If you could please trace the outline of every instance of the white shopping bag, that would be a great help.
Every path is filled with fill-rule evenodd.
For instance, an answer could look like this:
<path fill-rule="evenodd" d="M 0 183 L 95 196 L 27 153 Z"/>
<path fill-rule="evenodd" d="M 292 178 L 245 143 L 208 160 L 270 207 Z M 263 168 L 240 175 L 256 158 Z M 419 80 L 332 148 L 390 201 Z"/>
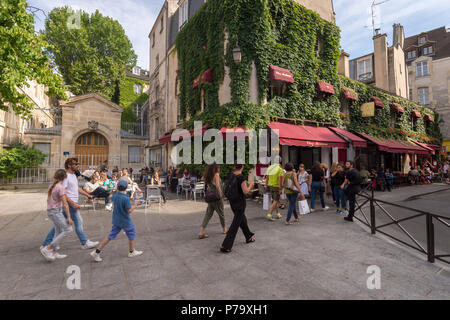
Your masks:
<path fill-rule="evenodd" d="M 284 194 L 284 190 L 283 192 L 280 196 L 280 199 L 285 200 L 287 199 L 287 197 L 285 193 Z"/>
<path fill-rule="evenodd" d="M 310 213 L 310 209 L 307 200 L 300 200 L 302 201 L 298 201 L 298 205 L 300 214 L 303 215 Z"/>
<path fill-rule="evenodd" d="M 268 193 L 267 193 L 263 195 L 263 210 L 269 210 L 271 202 L 271 195 Z"/>

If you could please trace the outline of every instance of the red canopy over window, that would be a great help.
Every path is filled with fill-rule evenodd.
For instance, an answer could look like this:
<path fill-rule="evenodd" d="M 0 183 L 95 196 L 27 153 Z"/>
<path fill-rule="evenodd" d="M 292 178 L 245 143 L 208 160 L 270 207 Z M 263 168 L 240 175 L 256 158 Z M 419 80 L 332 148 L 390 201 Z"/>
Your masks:
<path fill-rule="evenodd" d="M 371 100 L 376 104 L 374 105 L 380 108 L 384 108 L 385 105 L 384 104 L 382 100 L 381 99 L 374 96 L 371 96 Z"/>
<path fill-rule="evenodd" d="M 351 141 L 355 147 L 367 147 L 367 143 L 366 140 L 363 139 L 350 132 L 343 129 L 332 127 L 328 128 L 332 130 L 335 132 L 339 135 L 344 137 Z"/>
<path fill-rule="evenodd" d="M 329 147 L 348 148 L 348 144 L 345 140 L 329 129 L 325 127 L 316 127 L 275 122 L 269 123 L 269 128 L 273 130 L 279 130 L 279 139 L 280 145 L 286 145 L 310 147 Z"/>
<path fill-rule="evenodd" d="M 213 76 L 212 71 L 213 70 L 209 69 L 207 70 L 202 74 L 200 82 L 207 82 L 212 83 L 213 81 Z"/>
<path fill-rule="evenodd" d="M 397 112 L 401 113 L 404 113 L 404 108 L 400 105 L 396 103 L 392 103 L 392 104 L 393 110 L 394 108 Z"/>
<path fill-rule="evenodd" d="M 432 122 L 434 122 L 434 117 L 430 115 L 425 115 L 424 119 L 427 121 Z"/>
<path fill-rule="evenodd" d="M 318 82 L 317 85 L 317 89 L 319 92 L 330 93 L 328 94 L 333 94 L 335 93 L 333 85 L 329 84 L 331 83 L 323 82 Z"/>
<path fill-rule="evenodd" d="M 162 144 L 168 143 L 171 142 L 171 133 L 166 133 L 163 137 L 159 139 L 159 143 Z"/>
<path fill-rule="evenodd" d="M 420 112 L 419 111 L 414 109 L 412 113 L 412 117 L 413 116 L 417 118 L 421 118 L 422 117 Z"/>
<path fill-rule="evenodd" d="M 343 91 L 343 97 L 350 100 L 358 101 L 359 99 L 358 95 L 357 93 L 352 91 L 347 88 L 344 88 Z"/>
<path fill-rule="evenodd" d="M 269 69 L 270 80 L 275 80 L 290 83 L 294 83 L 294 78 L 293 73 L 292 73 L 287 69 L 271 65 Z"/>

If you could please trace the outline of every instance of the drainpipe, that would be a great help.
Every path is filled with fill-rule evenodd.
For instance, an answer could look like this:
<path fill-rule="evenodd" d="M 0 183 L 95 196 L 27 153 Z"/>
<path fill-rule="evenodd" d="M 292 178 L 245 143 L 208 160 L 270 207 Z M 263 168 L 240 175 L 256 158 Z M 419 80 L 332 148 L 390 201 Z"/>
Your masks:
<path fill-rule="evenodd" d="M 169 37 L 168 39 L 169 34 L 168 30 L 169 26 L 168 16 L 168 12 L 169 6 L 167 1 L 166 3 L 166 14 L 165 19 L 166 27 L 164 28 L 166 36 L 165 46 L 166 56 L 166 65 L 165 63 L 166 74 L 165 78 L 166 84 L 166 89 L 165 110 L 165 128 L 164 132 L 168 132 L 168 118 L 169 86 L 169 56 L 168 54 L 169 50 L 168 46 L 169 42 Z M 161 165 L 164 170 L 167 169 L 166 165 L 168 161 L 168 143 L 165 143 L 165 156 L 164 163 L 161 163 Z"/>

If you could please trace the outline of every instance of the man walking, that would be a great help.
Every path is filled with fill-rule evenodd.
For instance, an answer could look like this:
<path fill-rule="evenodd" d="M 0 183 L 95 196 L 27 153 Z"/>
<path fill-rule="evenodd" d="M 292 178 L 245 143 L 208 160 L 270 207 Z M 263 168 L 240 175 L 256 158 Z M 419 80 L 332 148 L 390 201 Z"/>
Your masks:
<path fill-rule="evenodd" d="M 355 212 L 355 208 L 356 196 L 361 190 L 361 183 L 362 181 L 360 173 L 356 168 L 355 170 L 353 161 L 347 161 L 345 165 L 346 169 L 346 174 L 344 183 L 341 185 L 341 189 L 343 189 L 347 186 L 344 192 L 349 202 L 349 212 L 348 216 L 344 217 L 345 221 L 353 222 L 353 217 Z"/>
<path fill-rule="evenodd" d="M 266 174 L 268 177 L 268 183 L 269 191 L 271 194 L 273 201 L 269 209 L 269 213 L 267 215 L 267 219 L 270 221 L 274 221 L 272 216 L 272 212 L 276 210 L 277 213 L 276 218 L 281 220 L 282 216 L 279 212 L 279 206 L 278 206 L 283 188 L 283 170 L 280 165 L 282 158 L 276 155 L 274 163 L 267 170 Z"/>
<path fill-rule="evenodd" d="M 94 197 L 90 195 L 78 186 L 78 181 L 75 173 L 78 169 L 79 164 L 77 158 L 68 158 L 65 162 L 65 167 L 67 174 L 67 178 L 63 181 L 62 185 L 65 189 L 69 208 L 70 215 L 74 225 L 76 233 L 81 243 L 81 249 L 87 249 L 94 248 L 99 242 L 97 241 L 95 242 L 88 240 L 83 230 L 83 221 L 79 210 L 81 206 L 78 204 L 79 194 L 80 193 L 86 196 L 90 199 Z M 55 232 L 54 226 L 49 233 L 44 241 L 43 246 L 48 246 L 52 242 Z"/>

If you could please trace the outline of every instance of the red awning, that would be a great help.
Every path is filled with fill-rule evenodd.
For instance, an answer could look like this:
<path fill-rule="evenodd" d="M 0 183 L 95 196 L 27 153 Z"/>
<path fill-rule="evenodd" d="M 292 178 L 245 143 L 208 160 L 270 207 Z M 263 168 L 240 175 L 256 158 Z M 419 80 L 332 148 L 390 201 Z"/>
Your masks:
<path fill-rule="evenodd" d="M 420 112 L 419 111 L 414 109 L 412 113 L 413 116 L 417 118 L 421 118 L 422 117 Z"/>
<path fill-rule="evenodd" d="M 171 133 L 166 133 L 163 137 L 159 139 L 159 143 L 162 144 L 168 143 L 171 142 Z"/>
<path fill-rule="evenodd" d="M 207 70 L 202 74 L 200 82 L 207 82 L 212 83 L 213 81 L 213 76 L 212 71 L 213 70 L 209 69 Z"/>
<path fill-rule="evenodd" d="M 405 153 L 426 154 L 430 154 L 429 150 L 428 150 L 408 141 L 400 141 L 392 139 L 387 139 L 378 137 L 374 137 L 367 134 L 358 132 L 358 134 L 373 143 L 376 144 L 379 150 L 394 153 Z"/>
<path fill-rule="evenodd" d="M 367 143 L 366 140 L 365 140 L 346 130 L 338 128 L 332 127 L 328 128 L 332 130 L 335 132 L 339 135 L 349 140 L 353 143 L 354 147 L 361 147 L 365 148 L 367 147 Z"/>
<path fill-rule="evenodd" d="M 269 65 L 269 72 L 270 80 L 275 80 L 290 83 L 294 83 L 294 74 L 287 69 L 271 65 L 270 67 Z"/>
<path fill-rule="evenodd" d="M 434 117 L 431 115 L 425 115 L 424 119 L 427 121 L 432 122 L 434 122 Z"/>
<path fill-rule="evenodd" d="M 415 140 L 411 140 L 415 143 L 423 148 L 428 150 L 431 155 L 434 155 L 435 154 L 435 150 L 430 146 L 428 144 L 419 142 Z"/>
<path fill-rule="evenodd" d="M 396 103 L 392 103 L 393 108 L 398 112 L 400 113 L 404 113 L 404 108 L 400 105 Z"/>
<path fill-rule="evenodd" d="M 380 108 L 384 108 L 385 105 L 384 104 L 382 100 L 381 99 L 374 96 L 371 96 L 371 100 L 376 104 L 374 105 Z"/>
<path fill-rule="evenodd" d="M 204 125 L 201 130 L 202 130 L 200 136 L 202 136 L 203 136 L 206 131 L 207 130 L 209 126 L 208 125 Z M 199 136 L 196 132 L 196 134 L 194 134 L 194 128 L 189 130 L 189 133 L 191 137 Z M 180 139 L 172 142 L 178 142 L 178 141 L 183 139 L 183 137 L 181 136 L 178 138 Z M 170 141 L 172 141 L 172 136 L 174 132 L 173 131 L 171 135 L 170 133 Z M 183 128 L 180 128 L 180 130 L 183 130 Z M 162 138 L 161 139 L 165 138 L 165 136 Z"/>
<path fill-rule="evenodd" d="M 317 89 L 319 92 L 330 93 L 328 94 L 333 94 L 335 93 L 333 85 L 329 84 L 331 83 L 323 82 L 318 82 L 317 85 Z"/>
<path fill-rule="evenodd" d="M 427 146 L 433 149 L 434 150 L 441 150 L 441 146 L 437 145 L 430 144 L 426 144 L 429 145 Z"/>
<path fill-rule="evenodd" d="M 198 86 L 199 82 L 199 77 L 195 78 L 193 83 L 192 88 L 196 88 Z"/>
<path fill-rule="evenodd" d="M 286 145 L 310 147 L 329 147 L 348 148 L 348 144 L 345 140 L 329 129 L 325 127 L 316 127 L 275 122 L 269 123 L 269 128 L 273 130 L 279 130 L 280 145 Z"/>
<path fill-rule="evenodd" d="M 350 100 L 358 101 L 359 99 L 358 95 L 357 93 L 352 91 L 347 88 L 343 88 L 343 97 Z"/>

